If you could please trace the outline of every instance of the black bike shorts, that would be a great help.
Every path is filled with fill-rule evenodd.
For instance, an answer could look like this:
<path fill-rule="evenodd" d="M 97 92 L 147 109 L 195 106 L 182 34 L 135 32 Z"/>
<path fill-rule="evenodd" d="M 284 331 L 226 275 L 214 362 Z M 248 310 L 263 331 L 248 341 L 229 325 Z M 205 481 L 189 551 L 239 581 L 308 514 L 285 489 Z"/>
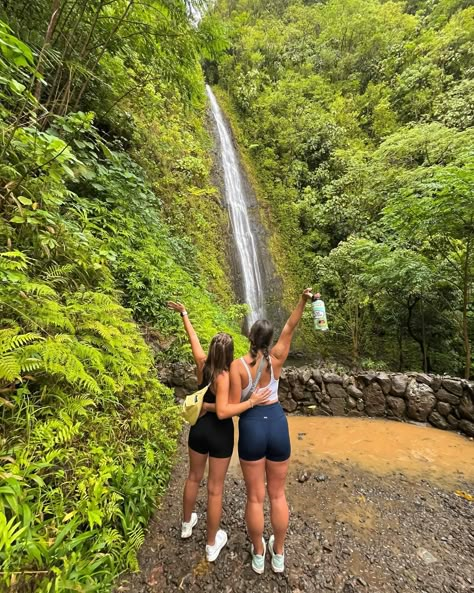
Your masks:
<path fill-rule="evenodd" d="M 200 418 L 194 426 L 192 426 L 189 433 L 188 446 L 194 451 L 201 454 L 207 454 L 211 457 L 220 458 L 226 458 L 232 456 L 234 444 L 234 425 L 231 418 L 219 420 L 216 414 L 208 411 L 205 415 Z"/>

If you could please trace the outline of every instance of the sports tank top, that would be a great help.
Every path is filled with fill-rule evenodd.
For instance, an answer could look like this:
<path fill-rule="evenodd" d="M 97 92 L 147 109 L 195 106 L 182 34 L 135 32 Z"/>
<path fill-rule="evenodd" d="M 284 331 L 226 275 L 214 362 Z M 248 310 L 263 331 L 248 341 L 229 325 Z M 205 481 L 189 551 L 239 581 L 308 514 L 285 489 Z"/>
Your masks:
<path fill-rule="evenodd" d="M 261 385 L 260 389 L 266 388 L 270 388 L 271 393 L 266 403 L 273 403 L 278 401 L 278 395 L 279 379 L 275 379 L 273 369 L 271 357 L 270 357 L 270 373 L 271 377 L 268 385 L 262 386 Z M 241 393 L 241 401 L 247 397 L 252 386 L 253 381 L 249 365 L 246 362 L 243 357 L 240 359 L 244 366 L 247 372 L 249 381 L 247 386 L 243 389 Z"/>
<path fill-rule="evenodd" d="M 210 384 L 204 396 L 203 401 L 207 403 L 213 404 L 216 403 L 216 397 L 212 389 Z M 203 389 L 207 384 L 204 380 L 198 387 L 198 389 Z"/>

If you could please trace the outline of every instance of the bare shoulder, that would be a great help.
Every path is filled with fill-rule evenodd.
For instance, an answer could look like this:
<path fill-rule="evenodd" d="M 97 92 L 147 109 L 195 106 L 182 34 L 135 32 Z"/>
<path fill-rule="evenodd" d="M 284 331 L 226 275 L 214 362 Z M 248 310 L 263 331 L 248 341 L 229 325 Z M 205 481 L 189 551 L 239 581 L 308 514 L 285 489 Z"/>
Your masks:
<path fill-rule="evenodd" d="M 241 359 L 236 359 L 231 363 L 230 370 L 231 377 L 243 376 L 244 374 L 244 367 L 240 360 Z"/>
<path fill-rule="evenodd" d="M 229 384 L 230 379 L 230 375 L 229 371 L 223 371 L 215 378 L 215 383 L 217 387 L 221 386 L 225 386 Z"/>

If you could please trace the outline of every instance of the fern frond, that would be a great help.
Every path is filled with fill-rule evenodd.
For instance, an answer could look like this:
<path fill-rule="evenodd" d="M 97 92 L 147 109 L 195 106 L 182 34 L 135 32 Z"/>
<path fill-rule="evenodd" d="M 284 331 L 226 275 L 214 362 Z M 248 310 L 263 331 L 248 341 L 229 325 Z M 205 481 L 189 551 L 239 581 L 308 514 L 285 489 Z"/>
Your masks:
<path fill-rule="evenodd" d="M 102 537 L 105 544 L 109 550 L 116 551 L 120 551 L 124 544 L 124 540 L 122 536 L 117 529 L 110 528 L 112 529 L 102 529 Z"/>
<path fill-rule="evenodd" d="M 42 283 L 32 282 L 26 282 L 21 285 L 22 291 L 28 295 L 33 295 L 38 297 L 54 299 L 59 298 L 55 290 L 46 284 Z"/>
<path fill-rule="evenodd" d="M 18 259 L 26 263 L 27 259 L 26 255 L 23 252 L 19 251 L 10 251 L 8 252 L 4 252 L 0 253 L 0 258 L 13 259 Z"/>
<path fill-rule="evenodd" d="M 33 361 L 24 356 L 24 350 L 25 346 L 43 340 L 39 334 L 31 333 L 19 334 L 17 329 L 4 329 L 0 331 L 0 381 L 10 383 L 21 378 L 22 372 L 29 372 L 35 368 Z"/>
<path fill-rule="evenodd" d="M 91 331 L 102 338 L 108 345 L 112 346 L 114 342 L 114 338 L 120 336 L 120 332 L 113 327 L 108 326 L 98 321 L 95 321 L 84 324 L 81 329 Z"/>
<path fill-rule="evenodd" d="M 19 348 L 28 344 L 43 339 L 40 335 L 32 332 L 21 334 L 18 333 L 19 330 L 9 329 L 0 329 L 0 355 L 6 352 Z"/>
<path fill-rule="evenodd" d="M 72 418 L 77 415 L 80 416 L 87 416 L 88 412 L 87 408 L 96 406 L 96 403 L 91 399 L 86 397 L 80 396 L 69 398 L 65 404 L 65 410 Z"/>
<path fill-rule="evenodd" d="M 21 367 L 17 358 L 14 354 L 8 354 L 0 357 L 0 381 L 5 381 L 9 383 L 13 382 L 20 376 L 21 372 Z"/>
<path fill-rule="evenodd" d="M 106 294 L 98 292 L 84 292 L 83 295 L 84 300 L 88 301 L 89 303 L 94 304 L 101 308 L 106 307 L 110 310 L 115 310 L 122 307 L 110 296 Z"/>
<path fill-rule="evenodd" d="M 27 270 L 27 258 L 25 254 L 19 251 L 12 251 L 10 252 L 6 252 L 0 253 L 0 270 L 11 271 L 16 271 L 21 272 Z"/>
<path fill-rule="evenodd" d="M 106 388 L 113 393 L 113 392 L 117 392 L 120 391 L 120 387 L 118 382 L 113 379 L 110 375 L 103 374 L 101 377 L 101 381 L 104 387 L 104 389 Z"/>
<path fill-rule="evenodd" d="M 95 379 L 88 373 L 80 360 L 74 355 L 73 348 L 74 344 L 66 345 L 62 340 L 56 341 L 55 337 L 50 337 L 43 342 L 39 348 L 35 349 L 31 347 L 27 347 L 27 352 L 40 358 L 42 362 L 43 369 L 48 373 L 55 375 L 70 384 L 82 387 L 91 393 L 100 393 L 100 389 Z"/>
<path fill-rule="evenodd" d="M 105 372 L 104 358 L 103 353 L 97 348 L 89 344 L 82 342 L 76 342 L 74 347 L 74 351 L 76 355 L 83 363 L 87 363 L 91 365 L 94 369 L 100 372 Z"/>
<path fill-rule="evenodd" d="M 19 362 L 21 367 L 22 376 L 25 373 L 31 373 L 42 368 L 42 363 L 39 357 L 34 357 L 25 355 L 25 353 L 21 353 L 19 358 Z"/>
<path fill-rule="evenodd" d="M 60 418 L 53 418 L 45 422 L 37 422 L 32 433 L 32 442 L 46 447 L 51 448 L 59 444 L 63 445 L 71 442 L 79 433 L 81 424 L 79 422 L 73 423 L 71 418 L 61 410 Z"/>
<path fill-rule="evenodd" d="M 142 526 L 138 524 L 127 534 L 128 536 L 127 544 L 126 546 L 128 551 L 133 551 L 137 552 L 144 542 L 145 536 Z"/>
<path fill-rule="evenodd" d="M 61 266 L 57 264 L 54 264 L 45 269 L 42 275 L 44 280 L 52 284 L 65 284 L 71 281 L 70 280 L 69 276 L 75 271 L 77 266 L 74 264 L 66 264 Z"/>
<path fill-rule="evenodd" d="M 62 334 L 58 333 L 54 335 L 54 340 L 55 342 L 69 345 L 69 344 L 73 344 L 75 340 L 75 338 L 69 334 Z"/>

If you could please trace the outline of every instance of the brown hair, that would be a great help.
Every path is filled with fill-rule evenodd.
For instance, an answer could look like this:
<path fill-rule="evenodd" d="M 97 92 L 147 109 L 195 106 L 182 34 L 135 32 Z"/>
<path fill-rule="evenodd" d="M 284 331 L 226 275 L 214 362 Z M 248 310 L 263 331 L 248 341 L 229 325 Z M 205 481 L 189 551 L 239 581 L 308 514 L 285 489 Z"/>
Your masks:
<path fill-rule="evenodd" d="M 257 320 L 252 326 L 249 333 L 250 347 L 250 354 L 253 359 L 251 366 L 255 366 L 258 351 L 262 351 L 263 355 L 266 359 L 268 368 L 269 370 L 271 365 L 269 357 L 269 348 L 272 342 L 274 330 L 273 325 L 267 320 Z"/>
<path fill-rule="evenodd" d="M 232 337 L 228 334 L 222 332 L 213 337 L 210 344 L 207 358 L 203 370 L 203 380 L 208 384 L 213 383 L 219 374 L 224 371 L 228 371 L 233 360 L 234 352 L 234 345 Z"/>

